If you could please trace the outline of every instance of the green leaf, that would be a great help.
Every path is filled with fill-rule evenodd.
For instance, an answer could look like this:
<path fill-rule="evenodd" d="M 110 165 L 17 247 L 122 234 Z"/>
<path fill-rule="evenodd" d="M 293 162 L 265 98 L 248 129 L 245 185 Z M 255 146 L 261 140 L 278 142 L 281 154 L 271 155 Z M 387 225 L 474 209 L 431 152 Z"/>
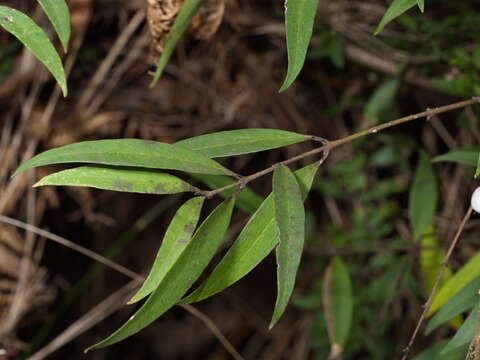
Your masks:
<path fill-rule="evenodd" d="M 425 4 L 424 5 L 424 0 L 417 0 L 417 4 L 419 8 L 422 13 L 424 12 Z"/>
<path fill-rule="evenodd" d="M 464 265 L 442 286 L 433 300 L 430 308 L 427 314 L 429 316 L 434 313 L 463 288 L 474 279 L 480 276 L 480 253 L 477 253 Z"/>
<path fill-rule="evenodd" d="M 235 199 L 227 199 L 215 209 L 201 225 L 191 240 L 172 266 L 158 286 L 139 310 L 119 329 L 102 341 L 90 347 L 86 351 L 102 348 L 118 342 L 136 333 L 150 324 L 176 304 L 201 274 L 216 252 L 223 239 L 229 224 Z"/>
<path fill-rule="evenodd" d="M 439 326 L 449 320 L 473 307 L 478 301 L 478 291 L 480 288 L 480 278 L 479 276 L 467 285 L 447 302 L 432 318 L 427 325 L 425 330 L 425 334 L 428 335 Z"/>
<path fill-rule="evenodd" d="M 38 1 L 47 15 L 55 30 L 61 42 L 65 52 L 67 52 L 70 35 L 71 31 L 70 26 L 70 12 L 65 0 L 38 0 Z"/>
<path fill-rule="evenodd" d="M 451 351 L 457 348 L 470 343 L 473 338 L 475 334 L 475 330 L 477 325 L 477 320 L 479 308 L 477 304 L 472 310 L 462 326 L 448 343 L 442 351 L 441 354 L 447 354 Z"/>
<path fill-rule="evenodd" d="M 468 165 L 472 166 L 476 166 L 478 158 L 479 158 L 480 148 L 463 148 L 461 149 L 457 149 L 433 158 L 432 162 L 454 162 Z"/>
<path fill-rule="evenodd" d="M 51 174 L 43 178 L 33 186 L 45 186 L 49 185 L 62 186 L 83 186 L 101 189 L 125 192 L 155 194 L 172 194 L 190 191 L 195 191 L 192 186 L 177 177 L 154 170 L 150 170 L 139 168 L 132 168 L 116 167 L 101 165 L 88 165 L 66 170 Z"/>
<path fill-rule="evenodd" d="M 236 206 L 240 208 L 246 212 L 252 214 L 258 209 L 264 199 L 249 188 L 247 187 L 238 192 L 236 196 Z M 196 179 L 208 185 L 211 189 L 220 188 L 231 184 L 237 182 L 231 178 L 225 176 L 219 175 L 197 174 L 192 174 L 191 176 Z M 231 196 L 239 190 L 237 188 L 233 188 L 224 191 L 219 194 L 223 197 L 227 198 Z"/>
<path fill-rule="evenodd" d="M 14 175 L 29 168 L 52 164 L 65 163 L 91 163 L 111 165 L 177 170 L 189 172 L 207 173 L 217 175 L 233 175 L 230 171 L 214 161 L 198 153 L 169 144 L 158 142 L 135 139 L 116 139 L 110 140 L 85 141 L 67 145 L 46 151 L 37 155 L 20 166 L 16 171 Z"/>
<path fill-rule="evenodd" d="M 305 236 L 305 212 L 300 187 L 293 172 L 285 165 L 281 165 L 275 168 L 273 179 L 273 190 L 275 213 L 275 220 L 278 234 L 279 244 L 276 250 L 277 264 L 277 285 L 278 289 L 277 298 L 273 315 L 269 328 L 273 327 L 279 319 L 285 310 L 293 291 L 297 272 L 299 267 L 302 254 Z"/>
<path fill-rule="evenodd" d="M 330 338 L 332 353 L 342 352 L 347 342 L 350 333 L 353 313 L 353 301 L 352 286 L 348 269 L 344 262 L 339 257 L 335 257 L 331 262 L 325 273 L 323 288 L 323 302 L 329 337 Z"/>
<path fill-rule="evenodd" d="M 450 351 L 446 354 L 442 354 L 442 351 L 445 347 L 449 340 L 447 340 L 431 346 L 427 349 L 423 351 L 411 360 L 433 360 L 431 359 L 440 360 L 465 360 L 465 354 L 468 350 L 468 346 L 461 347 L 451 352 Z"/>
<path fill-rule="evenodd" d="M 389 7 L 382 18 L 374 34 L 377 35 L 380 33 L 387 24 L 408 10 L 417 5 L 417 0 L 393 0 Z"/>
<path fill-rule="evenodd" d="M 311 136 L 296 133 L 282 130 L 270 129 L 242 129 L 238 130 L 224 131 L 198 136 L 180 141 L 174 144 L 200 153 L 211 158 L 247 154 L 281 147 L 305 141 L 311 139 Z"/>
<path fill-rule="evenodd" d="M 437 204 L 437 184 L 434 170 L 429 159 L 427 154 L 423 151 L 421 151 L 417 168 L 409 196 L 409 217 L 415 238 L 417 238 L 424 234 L 427 229 L 432 224 Z"/>
<path fill-rule="evenodd" d="M 192 19 L 196 13 L 203 0 L 185 0 L 183 3 L 181 8 L 176 17 L 172 27 L 167 37 L 163 51 L 158 62 L 156 71 L 153 79 L 151 85 L 152 88 L 156 85 L 162 74 L 174 50 L 177 43 L 190 24 Z"/>
<path fill-rule="evenodd" d="M 367 103 L 365 108 L 364 115 L 368 120 L 376 124 L 379 123 L 382 118 L 382 116 L 392 105 L 399 86 L 399 82 L 398 79 L 389 79 L 383 83 L 379 86 L 377 88 L 369 99 Z"/>
<path fill-rule="evenodd" d="M 193 233 L 197 225 L 200 214 L 205 198 L 203 197 L 196 197 L 187 201 L 176 213 L 169 225 L 162 243 L 150 272 L 142 287 L 133 297 L 128 303 L 133 303 L 139 301 L 154 291 L 162 281 L 186 248 L 190 241 Z"/>
<path fill-rule="evenodd" d="M 0 6 L 0 26 L 13 35 L 28 48 L 39 61 L 43 63 L 53 76 L 61 88 L 64 96 L 67 96 L 67 91 L 66 78 L 62 63 L 60 58 L 54 47 L 43 30 L 32 20 L 27 16 L 21 12 L 6 6 Z"/>
<path fill-rule="evenodd" d="M 207 279 L 193 292 L 189 296 L 182 300 L 182 303 L 191 303 L 203 300 L 223 290 L 241 279 L 257 266 L 271 252 L 278 242 L 275 220 L 275 215 L 273 195 L 271 193 L 263 202 L 258 209 L 250 219 L 229 250 Z M 296 178 L 301 187 L 303 200 L 305 200 L 312 185 L 316 173 L 321 163 L 317 162 L 301 169 L 295 172 Z"/>
<path fill-rule="evenodd" d="M 288 57 L 288 70 L 284 82 L 279 91 L 281 92 L 287 89 L 294 81 L 299 74 L 304 64 L 307 52 L 312 35 L 314 22 L 317 11 L 319 0 L 285 0 L 285 17 L 286 37 Z"/>

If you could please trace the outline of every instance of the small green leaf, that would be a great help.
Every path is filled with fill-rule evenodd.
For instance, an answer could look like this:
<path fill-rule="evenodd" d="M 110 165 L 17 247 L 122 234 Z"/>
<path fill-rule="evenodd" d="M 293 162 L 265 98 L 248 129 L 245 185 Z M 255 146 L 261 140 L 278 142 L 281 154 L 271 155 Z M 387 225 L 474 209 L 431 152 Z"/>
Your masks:
<path fill-rule="evenodd" d="M 0 26 L 13 35 L 28 48 L 39 61 L 43 63 L 53 76 L 61 88 L 64 96 L 67 96 L 67 89 L 66 78 L 62 63 L 60 58 L 54 47 L 43 30 L 32 20 L 27 16 L 21 12 L 6 6 L 0 6 Z"/>
<path fill-rule="evenodd" d="M 417 0 L 417 4 L 419 8 L 422 13 L 424 12 L 425 4 L 424 5 L 424 0 Z"/>
<path fill-rule="evenodd" d="M 443 306 L 440 309 L 432 318 L 427 325 L 425 330 L 425 334 L 428 335 L 440 325 L 471 308 L 478 302 L 478 291 L 480 288 L 480 277 L 473 280 L 454 296 Z"/>
<path fill-rule="evenodd" d="M 245 226 L 232 246 L 207 279 L 198 288 L 182 301 L 182 303 L 191 303 L 203 300 L 223 290 L 236 282 L 245 276 L 261 262 L 271 252 L 278 242 L 275 220 L 275 216 L 273 195 L 271 193 L 264 201 Z M 295 175 L 301 187 L 303 200 L 305 200 L 310 189 L 319 166 L 321 162 L 317 162 L 301 169 L 296 171 Z"/>
<path fill-rule="evenodd" d="M 158 62 L 155 74 L 151 84 L 151 88 L 155 86 L 160 78 L 172 54 L 178 41 L 189 26 L 193 17 L 194 17 L 203 0 L 185 0 L 183 3 L 181 8 L 176 17 L 172 27 L 167 37 L 163 51 Z"/>
<path fill-rule="evenodd" d="M 285 17 L 286 37 L 288 57 L 288 70 L 284 82 L 279 91 L 281 92 L 290 87 L 299 74 L 304 64 L 307 52 L 312 35 L 314 22 L 317 11 L 319 0 L 285 0 Z"/>
<path fill-rule="evenodd" d="M 429 159 L 427 154 L 423 151 L 421 151 L 417 168 L 409 196 L 409 217 L 415 238 L 417 238 L 424 234 L 428 227 L 432 224 L 437 204 L 437 184 L 434 170 Z"/>
<path fill-rule="evenodd" d="M 477 320 L 479 308 L 477 304 L 472 310 L 462 326 L 448 343 L 442 351 L 441 354 L 447 354 L 451 351 L 457 348 L 470 343 L 473 338 L 475 334 L 475 330 L 477 325 Z"/>
<path fill-rule="evenodd" d="M 457 149 L 433 158 L 432 162 L 454 162 L 468 165 L 473 166 L 477 166 L 477 161 L 479 157 L 480 148 L 463 148 L 461 149 Z"/>
<path fill-rule="evenodd" d="M 70 35 L 71 31 L 70 26 L 70 12 L 65 0 L 38 0 L 38 1 L 47 15 L 55 30 L 61 42 L 65 52 L 67 52 Z"/>
<path fill-rule="evenodd" d="M 177 177 L 154 170 L 150 170 L 139 168 L 135 168 L 115 167 L 103 165 L 89 165 L 70 169 L 51 174 L 43 178 L 33 186 L 45 186 L 49 185 L 62 186 L 83 186 L 101 189 L 125 192 L 155 194 L 173 194 L 195 190 L 192 186 Z"/>
<path fill-rule="evenodd" d="M 271 322 L 269 327 L 272 328 L 279 319 L 285 310 L 293 291 L 297 272 L 300 264 L 305 236 L 305 211 L 303 203 L 301 190 L 295 176 L 287 166 L 281 165 L 275 168 L 272 186 L 273 190 L 275 213 L 275 221 L 278 234 L 279 244 L 276 250 L 277 264 L 277 285 L 278 289 L 277 298 L 274 311 Z"/>
<path fill-rule="evenodd" d="M 398 79 L 389 79 L 383 83 L 379 86 L 377 88 L 369 99 L 367 103 L 365 108 L 364 115 L 368 120 L 376 124 L 380 122 L 384 114 L 388 109 L 392 107 L 395 95 L 396 95 L 399 85 Z"/>
<path fill-rule="evenodd" d="M 205 197 L 196 197 L 187 201 L 176 213 L 169 225 L 162 243 L 150 272 L 142 287 L 128 303 L 133 303 L 139 301 L 156 289 L 186 248 L 190 241 L 197 224 L 204 201 Z"/>
<path fill-rule="evenodd" d="M 440 289 L 433 300 L 427 315 L 428 316 L 434 313 L 463 288 L 474 279 L 480 276 L 480 253 L 477 253 L 450 278 Z"/>
<path fill-rule="evenodd" d="M 159 284 L 141 308 L 119 329 L 102 341 L 90 347 L 86 351 L 102 348 L 118 342 L 136 333 L 150 324 L 176 304 L 201 274 L 215 254 L 224 236 L 229 224 L 235 200 L 235 198 L 227 199 L 215 209 L 201 225 L 186 247 Z"/>
<path fill-rule="evenodd" d="M 16 171 L 14 175 L 29 168 L 52 164 L 65 163 L 91 163 L 111 165 L 177 170 L 189 172 L 207 173 L 217 175 L 232 175 L 230 171 L 214 161 L 198 153 L 169 144 L 158 142 L 135 139 L 116 139 L 110 140 L 85 141 L 67 145 L 46 151 L 37 155 L 20 166 Z"/>
<path fill-rule="evenodd" d="M 238 192 L 236 196 L 237 200 L 235 205 L 240 208 L 246 212 L 252 214 L 258 209 L 264 199 L 252 190 L 247 187 Z M 220 175 L 196 174 L 192 174 L 191 176 L 196 179 L 208 185 L 211 189 L 220 188 L 231 184 L 237 182 L 232 178 Z M 227 198 L 233 195 L 239 189 L 233 188 L 220 193 L 221 197 Z"/>
<path fill-rule="evenodd" d="M 311 139 L 310 136 L 282 130 L 270 129 L 239 129 L 241 130 L 224 131 L 198 136 L 180 141 L 174 144 L 200 153 L 211 158 L 246 154 L 282 147 Z"/>
<path fill-rule="evenodd" d="M 468 346 L 461 347 L 450 352 L 450 351 L 446 354 L 442 354 L 442 352 L 449 340 L 446 340 L 431 346 L 427 349 L 423 351 L 412 359 L 413 360 L 463 360 L 465 359 L 465 355 L 468 350 Z"/>
<path fill-rule="evenodd" d="M 331 344 L 332 354 L 342 352 L 347 342 L 350 332 L 353 313 L 353 302 L 352 287 L 350 277 L 347 267 L 340 257 L 335 257 L 331 262 L 325 273 L 323 285 L 323 303 L 328 332 Z"/>
<path fill-rule="evenodd" d="M 417 0 L 393 0 L 389 7 L 382 18 L 374 34 L 377 35 L 380 33 L 387 24 L 408 10 L 417 5 Z"/>

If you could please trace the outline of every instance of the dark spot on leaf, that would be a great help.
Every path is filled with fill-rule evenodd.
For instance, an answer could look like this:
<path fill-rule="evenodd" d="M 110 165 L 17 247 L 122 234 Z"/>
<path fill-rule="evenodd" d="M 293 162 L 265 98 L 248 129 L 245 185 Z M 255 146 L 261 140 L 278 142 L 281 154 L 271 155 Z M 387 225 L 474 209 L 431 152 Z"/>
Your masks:
<path fill-rule="evenodd" d="M 133 184 L 132 182 L 124 181 L 119 181 L 115 183 L 113 187 L 117 190 L 127 192 L 131 192 L 133 189 Z"/>

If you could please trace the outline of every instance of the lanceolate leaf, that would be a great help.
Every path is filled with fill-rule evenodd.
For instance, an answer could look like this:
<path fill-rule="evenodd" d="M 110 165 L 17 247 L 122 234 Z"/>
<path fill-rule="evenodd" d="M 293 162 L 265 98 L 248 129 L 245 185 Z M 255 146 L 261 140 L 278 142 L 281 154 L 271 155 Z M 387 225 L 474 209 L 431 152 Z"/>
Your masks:
<path fill-rule="evenodd" d="M 473 257 L 464 265 L 442 286 L 433 300 L 430 308 L 427 315 L 429 316 L 434 313 L 463 288 L 474 279 L 480 276 L 480 253 L 478 253 Z"/>
<path fill-rule="evenodd" d="M 480 148 L 464 148 L 460 149 L 454 150 L 436 157 L 431 161 L 436 162 L 454 162 L 468 165 L 472 166 L 476 166 L 478 158 L 479 158 Z"/>
<path fill-rule="evenodd" d="M 400 83 L 398 79 L 394 78 L 386 81 L 379 86 L 377 88 L 369 99 L 367 103 L 365 108 L 364 115 L 368 120 L 376 124 L 379 123 L 382 118 L 382 116 L 392 105 Z"/>
<path fill-rule="evenodd" d="M 287 305 L 292 294 L 299 265 L 303 249 L 305 234 L 305 212 L 300 187 L 295 176 L 288 167 L 281 165 L 275 169 L 273 177 L 273 190 L 275 209 L 275 220 L 278 232 L 279 244 L 276 250 L 277 264 L 277 284 L 278 290 L 276 303 L 270 326 L 271 329 L 282 315 Z"/>
<path fill-rule="evenodd" d="M 169 144 L 158 142 L 135 139 L 115 139 L 111 140 L 85 141 L 63 146 L 41 153 L 24 163 L 16 170 L 15 174 L 30 168 L 51 164 L 66 163 L 91 163 L 111 165 L 165 169 L 221 175 L 231 175 L 231 172 L 216 162 L 198 153 Z"/>
<path fill-rule="evenodd" d="M 238 192 L 236 196 L 236 206 L 241 209 L 250 214 L 252 214 L 258 209 L 264 199 L 252 190 L 247 187 Z M 206 184 L 213 189 L 222 187 L 237 182 L 229 177 L 220 175 L 192 174 L 193 178 L 197 179 Z M 239 189 L 233 188 L 220 193 L 221 196 L 227 198 L 233 195 Z"/>
<path fill-rule="evenodd" d="M 425 334 L 428 335 L 440 325 L 471 308 L 478 302 L 479 296 L 478 291 L 480 288 L 480 277 L 478 277 L 472 281 L 448 301 L 432 318 L 427 325 L 425 330 Z"/>
<path fill-rule="evenodd" d="M 285 19 L 286 35 L 288 58 L 288 69 L 286 77 L 280 91 L 286 90 L 294 81 L 300 72 L 304 64 L 308 48 L 312 35 L 314 22 L 317 11 L 319 0 L 285 0 Z"/>
<path fill-rule="evenodd" d="M 65 1 L 66 0 L 38 0 L 38 1 L 47 15 L 55 30 L 60 40 L 66 53 L 67 50 L 71 32 L 70 25 L 70 16 L 69 9 Z"/>
<path fill-rule="evenodd" d="M 270 129 L 239 129 L 241 130 L 224 131 L 198 136 L 180 141 L 175 144 L 200 153 L 211 158 L 245 154 L 281 147 L 305 141 L 311 139 L 310 136 L 282 130 Z"/>
<path fill-rule="evenodd" d="M 140 309 L 119 329 L 103 341 L 87 349 L 87 351 L 104 347 L 118 342 L 136 333 L 150 324 L 176 304 L 201 274 L 216 252 L 224 236 L 229 224 L 235 200 L 231 198 L 219 205 L 201 225 L 193 237 L 154 291 Z"/>
<path fill-rule="evenodd" d="M 480 175 L 480 154 L 479 154 L 477 162 L 475 174 L 475 178 L 479 177 Z"/>
<path fill-rule="evenodd" d="M 387 24 L 408 10 L 417 5 L 417 0 L 393 0 L 391 4 L 385 13 L 378 26 L 375 32 L 375 35 L 379 34 Z"/>
<path fill-rule="evenodd" d="M 468 346 L 459 347 L 453 351 L 451 351 L 446 354 L 442 354 L 442 351 L 445 347 L 448 342 L 448 340 L 435 344 L 430 346 L 412 359 L 413 360 L 465 360 L 465 355 L 468 350 Z"/>
<path fill-rule="evenodd" d="M 187 201 L 177 212 L 169 225 L 162 243 L 150 272 L 142 287 L 130 301 L 132 303 L 139 301 L 151 293 L 162 281 L 186 248 L 196 227 L 204 201 L 205 197 L 196 197 Z"/>
<path fill-rule="evenodd" d="M 434 170 L 426 153 L 422 151 L 420 152 L 419 161 L 409 197 L 409 216 L 414 235 L 417 238 L 424 234 L 428 227 L 432 224 L 437 204 L 437 184 Z"/>
<path fill-rule="evenodd" d="M 13 35 L 29 49 L 40 62 L 42 62 L 54 77 L 61 88 L 64 96 L 67 96 L 67 91 L 66 78 L 61 60 L 54 47 L 43 30 L 32 20 L 27 16 L 21 12 L 6 6 L 0 6 L 0 26 Z"/>
<path fill-rule="evenodd" d="M 272 194 L 270 194 L 251 218 L 227 253 L 213 271 L 206 281 L 201 284 L 195 291 L 182 301 L 184 303 L 191 303 L 200 301 L 209 297 L 223 290 L 238 281 L 258 265 L 273 249 L 278 241 L 275 220 L 274 200 Z M 317 170 L 321 162 L 317 162 L 295 172 L 296 179 L 300 185 L 303 200 L 305 200 L 313 182 Z"/>
<path fill-rule="evenodd" d="M 467 318 L 462 326 L 448 343 L 442 351 L 441 354 L 446 354 L 455 349 L 459 347 L 470 343 L 474 336 L 477 323 L 477 319 L 478 315 L 479 307 L 477 304 L 472 310 L 470 314 Z"/>
<path fill-rule="evenodd" d="M 160 57 L 154 77 L 151 84 L 151 87 L 155 86 L 160 78 L 174 50 L 177 43 L 190 24 L 192 19 L 196 13 L 203 0 L 185 0 L 176 18 L 165 43 L 164 50 Z"/>
<path fill-rule="evenodd" d="M 134 168 L 116 167 L 104 165 L 88 165 L 62 171 L 47 176 L 43 178 L 33 186 L 42 186 L 51 185 L 62 186 L 67 185 L 92 187 L 101 189 L 125 192 L 155 194 L 171 194 L 185 192 L 195 190 L 192 186 L 177 177 L 154 170 L 149 170 L 138 168 Z"/>
<path fill-rule="evenodd" d="M 335 257 L 330 264 L 326 271 L 323 286 L 323 303 L 328 332 L 331 343 L 331 354 L 335 353 L 342 352 L 347 342 L 350 332 L 353 310 L 353 305 L 352 286 L 348 269 L 340 257 Z"/>

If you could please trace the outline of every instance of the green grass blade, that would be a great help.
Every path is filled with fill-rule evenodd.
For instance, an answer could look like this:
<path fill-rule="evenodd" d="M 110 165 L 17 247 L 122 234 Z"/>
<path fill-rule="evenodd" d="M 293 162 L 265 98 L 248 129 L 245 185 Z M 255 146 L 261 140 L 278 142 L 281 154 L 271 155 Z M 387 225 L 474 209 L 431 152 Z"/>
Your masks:
<path fill-rule="evenodd" d="M 118 342 L 138 332 L 150 324 L 176 304 L 201 274 L 216 252 L 224 236 L 229 224 L 235 200 L 233 197 L 225 201 L 217 207 L 201 225 L 191 240 L 155 290 L 140 309 L 119 329 L 102 341 L 90 347 L 86 351 L 102 348 Z"/>
<path fill-rule="evenodd" d="M 312 35 L 314 22 L 317 11 L 319 0 L 285 0 L 285 18 L 286 36 L 288 59 L 288 68 L 285 80 L 279 91 L 281 92 L 290 87 L 299 74 L 304 64 L 307 52 Z"/>
<path fill-rule="evenodd" d="M 417 5 L 417 0 L 393 0 L 389 7 L 382 18 L 374 34 L 378 35 L 388 23 L 392 21 L 401 15 L 408 10 Z"/>
<path fill-rule="evenodd" d="M 476 166 L 478 158 L 479 158 L 480 148 L 460 148 L 462 149 L 453 150 L 447 153 L 438 156 L 432 159 L 433 162 L 454 162 L 472 166 Z"/>
<path fill-rule="evenodd" d="M 421 150 L 417 167 L 409 197 L 409 217 L 415 238 L 418 238 L 426 232 L 428 228 L 433 222 L 433 218 L 436 210 L 438 193 L 437 183 L 435 173 L 427 154 Z"/>
<path fill-rule="evenodd" d="M 68 95 L 65 72 L 60 58 L 53 45 L 43 30 L 31 19 L 26 15 L 21 12 L 6 6 L 0 6 L 0 26 L 14 36 L 28 48 L 39 61 L 45 65 L 45 66 L 53 76 L 61 88 L 64 96 Z"/>
<path fill-rule="evenodd" d="M 268 256 L 277 244 L 278 240 L 275 219 L 275 215 L 273 195 L 271 193 L 263 202 L 248 222 L 226 254 L 207 279 L 194 291 L 189 296 L 182 300 L 182 303 L 191 303 L 203 300 L 221 291 L 230 286 L 245 276 L 259 264 L 264 258 Z M 321 162 L 317 162 L 301 169 L 296 171 L 295 175 L 301 189 L 303 201 L 305 200 L 310 190 L 316 173 Z"/>
<path fill-rule="evenodd" d="M 277 264 L 277 285 L 278 289 L 277 298 L 274 311 L 271 322 L 269 327 L 272 328 L 279 319 L 285 310 L 293 291 L 296 277 L 302 254 L 305 235 L 305 211 L 302 198 L 301 190 L 295 176 L 288 167 L 281 165 L 275 168 L 273 179 L 273 192 L 275 212 L 275 221 L 278 232 L 279 244 L 276 250 Z"/>
<path fill-rule="evenodd" d="M 30 168 L 51 164 L 68 163 L 90 163 L 121 166 L 140 167 L 161 169 L 178 170 L 187 172 L 202 173 L 217 175 L 233 175 L 230 171 L 214 161 L 198 153 L 166 143 L 136 139 L 115 139 L 109 140 L 85 141 L 67 145 L 46 151 L 37 155 L 20 166 L 13 175 Z"/>
<path fill-rule="evenodd" d="M 187 201 L 176 213 L 169 225 L 162 243 L 150 272 L 142 287 L 128 303 L 133 303 L 138 301 L 149 295 L 153 291 L 156 289 L 186 248 L 191 239 L 198 222 L 205 197 L 196 197 Z"/>
<path fill-rule="evenodd" d="M 427 314 L 429 316 L 436 312 L 436 311 L 474 279 L 480 276 L 480 253 L 477 253 L 450 278 L 439 290 L 433 299 L 431 306 Z"/>
<path fill-rule="evenodd" d="M 173 52 L 178 41 L 189 26 L 192 19 L 196 13 L 203 0 L 185 0 L 176 18 L 168 36 L 162 53 L 158 62 L 155 74 L 151 84 L 151 88 L 155 86 L 159 80 Z"/>
<path fill-rule="evenodd" d="M 138 168 L 132 168 L 116 167 L 101 165 L 88 165 L 62 171 L 47 176 L 43 178 L 33 186 L 45 186 L 49 185 L 62 186 L 83 186 L 101 189 L 125 192 L 153 194 L 172 194 L 191 191 L 195 189 L 189 184 L 177 177 L 154 170 L 149 170 Z"/>
<path fill-rule="evenodd" d="M 68 46 L 69 41 L 71 33 L 70 22 L 70 12 L 65 0 L 38 0 L 38 1 L 47 15 L 55 30 L 60 40 L 65 52 L 67 52 Z"/>
<path fill-rule="evenodd" d="M 223 131 L 199 136 L 179 141 L 175 145 L 181 146 L 200 153 L 210 158 L 231 156 L 252 153 L 282 147 L 309 140 L 310 136 L 282 130 L 272 129 L 241 129 L 239 130 Z"/>
<path fill-rule="evenodd" d="M 351 328 L 353 313 L 353 301 L 352 286 L 349 272 L 347 267 L 340 257 L 335 257 L 329 265 L 325 273 L 323 288 L 323 301 L 327 322 L 327 326 L 331 345 L 332 353 L 340 351 L 343 352 L 344 348 L 347 343 Z"/>

